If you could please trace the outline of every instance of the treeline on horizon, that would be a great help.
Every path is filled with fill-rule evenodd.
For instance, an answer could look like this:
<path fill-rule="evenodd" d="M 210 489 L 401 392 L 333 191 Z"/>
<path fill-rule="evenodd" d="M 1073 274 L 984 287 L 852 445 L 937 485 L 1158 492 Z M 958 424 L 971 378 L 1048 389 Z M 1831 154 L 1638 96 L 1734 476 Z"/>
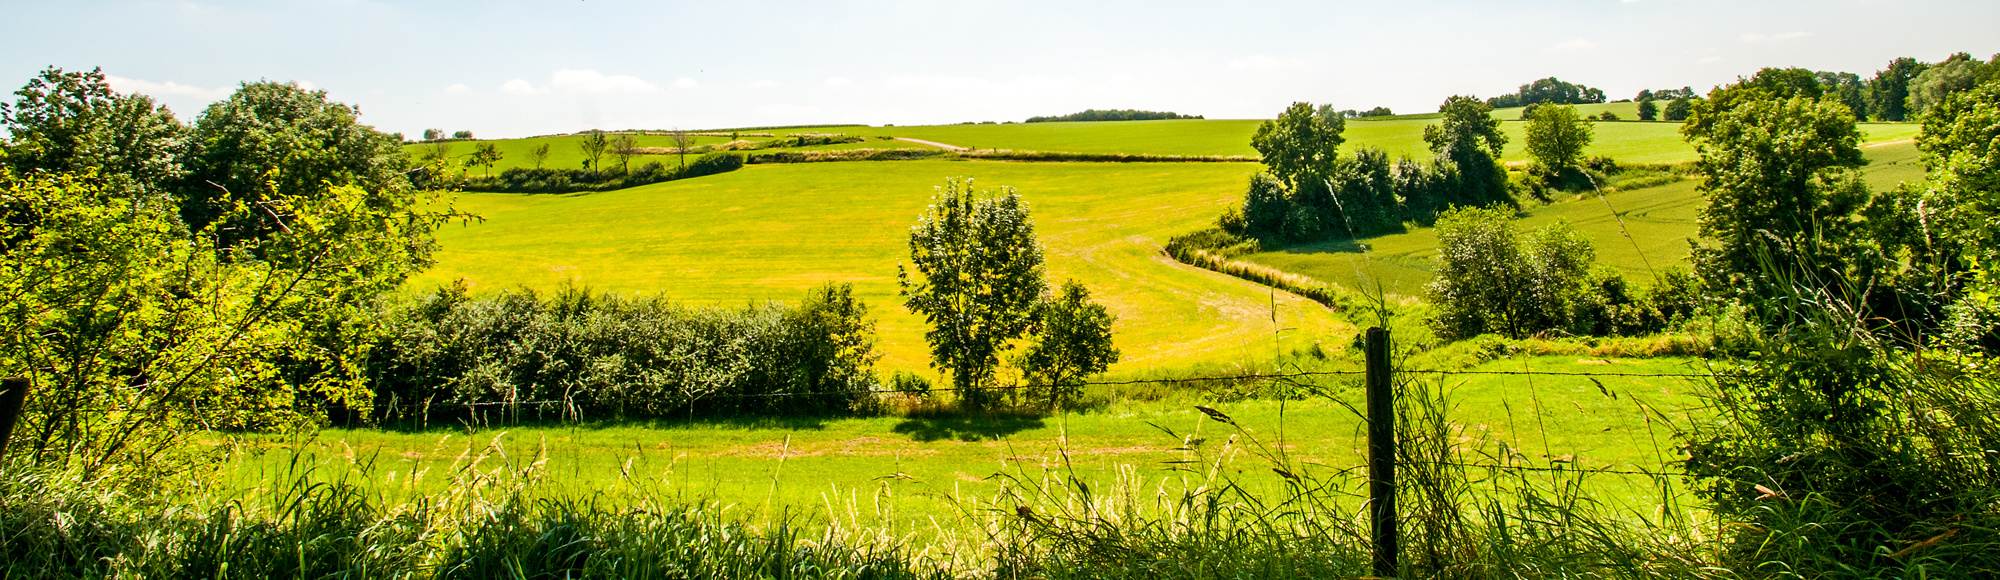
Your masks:
<path fill-rule="evenodd" d="M 1818 92 L 1835 96 L 1858 120 L 1896 122 L 1909 121 L 1950 94 L 1963 91 L 2000 77 L 2000 53 L 1983 62 L 1963 51 L 1933 64 L 1906 57 L 1896 58 L 1871 76 L 1863 77 L 1855 73 L 1788 69 L 1786 82 L 1801 86 L 1816 84 Z M 1492 108 L 1531 107 L 1542 104 L 1587 104 L 1608 102 L 1603 90 L 1548 77 L 1521 85 L 1515 92 L 1485 99 Z M 1629 100 L 1640 103 L 1640 120 L 1653 120 L 1654 101 L 1668 101 L 1665 120 L 1680 121 L 1686 118 L 1689 102 L 1703 98 L 1688 87 L 1677 89 L 1643 90 Z"/>
<path fill-rule="evenodd" d="M 1202 115 L 1183 115 L 1172 112 L 1161 112 L 1126 109 L 1106 110 L 1088 109 L 1081 112 L 1056 116 L 1037 116 L 1026 119 L 1025 123 L 1056 122 L 1117 121 L 1152 120 L 1203 119 Z"/>

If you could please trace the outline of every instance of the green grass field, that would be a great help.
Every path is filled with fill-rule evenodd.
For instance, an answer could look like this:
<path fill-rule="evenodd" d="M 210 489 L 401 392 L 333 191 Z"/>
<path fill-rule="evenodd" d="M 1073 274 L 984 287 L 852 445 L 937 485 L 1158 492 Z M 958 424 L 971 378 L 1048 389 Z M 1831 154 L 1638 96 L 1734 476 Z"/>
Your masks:
<path fill-rule="evenodd" d="M 796 133 L 842 133 L 851 135 L 907 137 L 962 147 L 1088 153 L 1257 156 L 1249 141 L 1262 120 L 1165 120 L 1151 121 L 1035 123 L 878 127 L 856 126 L 762 131 L 780 135 Z M 1680 123 L 1635 121 L 1632 102 L 1578 106 L 1586 115 L 1605 110 L 1617 111 L 1626 121 L 1596 123 L 1594 142 L 1586 154 L 1610 157 L 1625 163 L 1674 163 L 1694 160 L 1694 151 L 1679 135 Z M 1342 152 L 1349 153 L 1364 147 L 1380 148 L 1392 157 L 1430 158 L 1422 136 L 1423 127 L 1438 122 L 1424 114 L 1382 119 L 1349 119 Z M 526 152 L 544 142 L 552 145 L 547 167 L 573 168 L 582 166 L 575 136 L 496 140 L 506 157 L 493 170 L 529 165 Z M 1519 108 L 1495 111 L 1509 140 L 1502 161 L 1525 162 L 1525 123 L 1518 121 Z M 1861 123 L 1865 141 L 1875 143 L 1906 140 L 1915 136 L 1918 126 L 1905 123 Z M 859 148 L 930 148 L 905 141 L 872 139 L 862 143 L 794 149 L 799 150 Z M 642 147 L 670 147 L 667 136 L 638 136 Z M 670 156 L 645 156 L 633 160 L 634 166 L 656 160 L 673 166 L 677 161 Z M 460 142 L 453 146 L 454 155 L 470 154 L 473 144 Z M 719 143 L 728 139 L 704 137 L 697 144 Z M 408 145 L 414 154 L 429 145 Z"/>
<path fill-rule="evenodd" d="M 1601 200 L 1595 196 L 1576 196 L 1550 204 L 1523 209 L 1515 227 L 1523 233 L 1559 220 L 1566 221 L 1590 238 L 1601 262 L 1620 268 L 1633 283 L 1650 284 L 1652 271 L 1672 265 L 1685 266 L 1690 249 L 1687 241 L 1697 234 L 1696 217 L 1702 202 L 1696 180 L 1683 180 L 1661 186 L 1610 193 Z M 1390 294 L 1418 296 L 1433 277 L 1437 240 L 1432 228 L 1420 228 L 1408 232 L 1365 239 L 1366 252 L 1350 241 L 1305 245 L 1244 256 L 1244 260 L 1356 288 L 1372 289 L 1378 286 Z M 1893 187 L 1898 183 L 1923 177 L 1913 142 L 1900 142 L 1864 148 L 1870 164 L 1863 169 L 1864 178 L 1877 191 Z M 1622 224 L 1611 216 L 1613 207 L 1623 219 Z"/>
<path fill-rule="evenodd" d="M 364 482 L 392 499 L 405 500 L 438 492 L 448 474 L 487 454 L 479 469 L 520 468 L 545 455 L 542 494 L 651 494 L 734 506 L 742 516 L 758 521 L 782 510 L 879 526 L 893 521 L 898 533 L 951 533 L 961 524 L 959 510 L 998 494 L 1008 475 L 1032 483 L 1053 475 L 1073 475 L 1103 493 L 1127 492 L 1144 497 L 1205 484 L 1205 474 L 1171 471 L 1177 461 L 1199 460 L 1197 472 L 1220 468 L 1258 497 L 1281 498 L 1284 482 L 1257 453 L 1283 453 L 1293 470 L 1325 478 L 1362 464 L 1365 454 L 1363 424 L 1351 409 L 1362 405 L 1356 385 L 1328 381 L 1346 405 L 1329 400 L 1212 402 L 1185 391 L 1156 401 L 1122 401 L 1098 410 L 1039 418 L 864 418 L 711 420 L 471 428 L 460 425 L 411 430 L 325 430 L 309 441 L 257 438 L 230 461 L 228 482 L 242 489 L 265 485 L 293 469 L 294 453 L 321 478 Z M 1672 456 L 1668 418 L 1678 422 L 1692 402 L 1689 383 L 1679 378 L 1606 376 L 1597 380 L 1568 376 L 1455 375 L 1429 378 L 1449 390 L 1450 418 L 1464 429 L 1461 446 L 1491 454 L 1511 447 L 1525 464 L 1541 466 L 1568 460 L 1579 467 L 1659 470 Z M 1617 360 L 1533 357 L 1490 361 L 1469 370 L 1652 374 L 1698 372 L 1698 362 L 1681 359 Z M 1652 481 L 1608 476 L 1595 481 L 1607 501 L 1625 497 L 1645 506 Z M 1233 417 L 1245 432 L 1207 418 L 1191 406 L 1206 403 Z M 1190 437 L 1207 439 L 1196 453 L 1181 449 Z M 1661 412 L 1647 420 L 1648 406 Z"/>
<path fill-rule="evenodd" d="M 907 260 L 907 231 L 947 176 L 970 176 L 981 189 L 1014 185 L 1032 205 L 1053 281 L 1079 279 L 1120 319 L 1114 333 L 1125 360 L 1113 370 L 1238 364 L 1248 360 L 1267 360 L 1273 349 L 1272 294 L 1261 286 L 1180 264 L 1160 254 L 1159 246 L 1170 236 L 1201 227 L 1238 200 L 1255 164 L 1131 164 L 910 161 L 750 166 L 732 173 L 603 193 L 563 195 L 463 194 L 456 207 L 485 217 L 485 222 L 439 230 L 438 264 L 409 285 L 418 290 L 463 277 L 478 291 L 522 285 L 545 289 L 569 282 L 617 292 L 659 292 L 691 303 L 732 305 L 761 300 L 796 301 L 807 288 L 829 281 L 850 282 L 879 318 L 885 368 L 924 369 L 928 360 L 921 319 L 905 311 L 896 295 L 897 264 Z M 1279 293 L 1275 312 L 1289 346 L 1321 339 L 1344 344 L 1352 328 L 1315 303 Z"/>

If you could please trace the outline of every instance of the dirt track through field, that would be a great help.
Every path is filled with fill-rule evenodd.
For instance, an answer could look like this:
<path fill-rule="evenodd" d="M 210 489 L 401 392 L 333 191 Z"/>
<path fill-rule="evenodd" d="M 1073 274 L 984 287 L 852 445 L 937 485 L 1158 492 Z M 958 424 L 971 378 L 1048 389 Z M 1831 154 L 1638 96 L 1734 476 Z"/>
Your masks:
<path fill-rule="evenodd" d="M 904 137 L 896 137 L 897 140 L 941 148 L 952 151 L 969 151 L 969 148 L 936 142 Z"/>

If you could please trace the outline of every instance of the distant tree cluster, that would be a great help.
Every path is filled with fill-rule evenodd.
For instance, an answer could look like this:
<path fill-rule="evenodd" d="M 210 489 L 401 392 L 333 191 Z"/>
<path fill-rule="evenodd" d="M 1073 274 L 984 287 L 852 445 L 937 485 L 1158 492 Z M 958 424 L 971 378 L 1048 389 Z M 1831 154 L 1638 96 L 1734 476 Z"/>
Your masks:
<path fill-rule="evenodd" d="M 1554 77 L 1549 77 L 1531 82 L 1520 86 L 1517 92 L 1489 98 L 1486 103 L 1495 108 L 1521 107 L 1545 103 L 1560 104 L 1582 104 L 1607 102 L 1603 90 L 1562 81 Z"/>
<path fill-rule="evenodd" d="M 1343 118 L 1361 118 L 1394 116 L 1393 112 L 1387 107 L 1378 106 L 1367 110 L 1356 110 L 1352 109 L 1334 110 L 1330 104 L 1324 104 L 1319 106 L 1318 114 L 1323 116 Z"/>
<path fill-rule="evenodd" d="M 1496 161 L 1507 140 L 1487 105 L 1470 97 L 1452 97 L 1440 108 L 1446 113 L 1443 122 L 1426 128 L 1424 136 L 1434 157 L 1428 165 L 1408 158 L 1395 162 L 1379 149 L 1364 149 L 1344 158 L 1337 149 L 1344 142 L 1345 116 L 1328 107 L 1296 102 L 1277 118 L 1261 125 L 1251 140 L 1269 170 L 1252 178 L 1241 210 L 1225 214 L 1220 225 L 1227 232 L 1277 243 L 1356 237 L 1400 229 L 1405 221 L 1429 223 L 1439 211 L 1461 205 L 1513 204 L 1505 171 Z"/>
<path fill-rule="evenodd" d="M 1114 121 L 1155 120 L 1194 119 L 1202 119 L 1202 115 L 1183 115 L 1172 112 L 1160 112 L 1125 109 L 1126 110 L 1102 110 L 1090 109 L 1080 112 L 1066 115 L 1029 117 L 1025 122 L 1029 123 L 1048 122 Z"/>

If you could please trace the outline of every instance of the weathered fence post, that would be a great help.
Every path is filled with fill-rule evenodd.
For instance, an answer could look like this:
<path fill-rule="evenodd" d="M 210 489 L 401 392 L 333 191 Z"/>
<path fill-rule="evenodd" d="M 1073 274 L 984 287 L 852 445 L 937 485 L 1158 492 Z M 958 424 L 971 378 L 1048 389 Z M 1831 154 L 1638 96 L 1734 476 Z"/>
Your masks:
<path fill-rule="evenodd" d="M 1376 577 L 1395 577 L 1398 572 L 1398 542 L 1395 477 L 1396 444 L 1394 422 L 1394 397 L 1391 378 L 1389 331 L 1372 326 L 1366 332 L 1365 344 L 1366 364 L 1366 406 L 1369 424 L 1369 503 L 1373 544 L 1373 570 Z"/>
<path fill-rule="evenodd" d="M 31 384 L 28 378 L 0 378 L 0 460 L 4 460 L 7 446 L 24 406 L 25 399 Z"/>

